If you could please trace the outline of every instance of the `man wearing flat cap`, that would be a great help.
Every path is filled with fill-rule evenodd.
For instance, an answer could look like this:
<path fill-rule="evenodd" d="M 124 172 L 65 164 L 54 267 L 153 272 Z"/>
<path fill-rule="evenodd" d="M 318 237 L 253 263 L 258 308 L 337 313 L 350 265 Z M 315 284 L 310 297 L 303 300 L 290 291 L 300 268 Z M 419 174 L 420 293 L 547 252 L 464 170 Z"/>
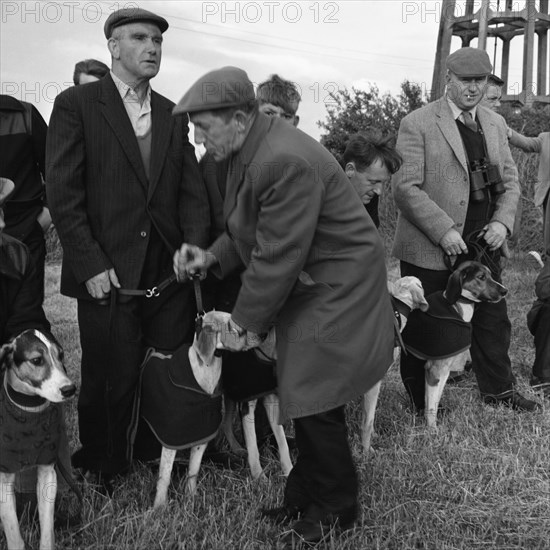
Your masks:
<path fill-rule="evenodd" d="M 501 281 L 500 255 L 505 240 L 512 233 L 519 196 L 518 174 L 508 146 L 505 121 L 500 115 L 479 104 L 492 69 L 489 57 L 484 50 L 466 47 L 453 52 L 447 59 L 447 86 L 445 96 L 411 113 L 402 120 L 398 135 L 397 148 L 403 156 L 403 164 L 392 181 L 393 194 L 399 213 L 392 254 L 399 259 L 402 276 L 417 276 L 422 282 L 426 295 L 445 289 L 452 268 L 467 260 L 476 259 L 489 267 L 494 278 Z M 540 405 L 525 398 L 516 391 L 508 350 L 510 345 L 511 327 L 505 300 L 495 303 L 477 303 L 472 321 L 471 353 L 473 368 L 483 401 L 490 405 L 503 404 L 519 411 L 533 411 Z M 424 361 L 409 354 L 401 357 L 401 376 L 417 412 L 424 409 Z"/>
<path fill-rule="evenodd" d="M 66 90 L 56 98 L 47 139 L 47 191 L 53 218 L 63 247 L 61 292 L 78 300 L 78 315 L 82 353 L 82 386 L 78 406 L 81 447 L 73 457 L 74 465 L 98 474 L 106 483 L 115 474 L 125 472 L 129 466 L 132 404 L 145 346 L 170 351 L 192 338 L 194 310 L 193 288 L 171 282 L 173 253 L 184 241 L 203 246 L 209 241 L 209 208 L 193 148 L 188 139 L 188 118 L 172 118 L 173 103 L 152 90 L 149 81 L 158 74 L 161 61 L 163 33 L 169 26 L 165 19 L 148 11 L 136 8 L 119 10 L 108 17 L 104 29 L 112 59 L 112 71 L 99 81 Z M 146 430 L 138 426 L 134 458 L 150 459 L 161 453 L 158 443 Z M 151 300 L 145 297 L 155 287 L 159 290 Z"/>
<path fill-rule="evenodd" d="M 244 265 L 242 283 L 232 314 L 229 329 L 223 338 L 225 346 L 235 350 L 257 346 L 268 331 L 275 326 L 277 341 L 277 373 L 281 420 L 294 419 L 298 459 L 287 480 L 283 506 L 262 511 L 264 515 L 279 522 L 296 520 L 282 537 L 289 548 L 301 541 L 318 542 L 335 523 L 341 529 L 351 528 L 357 516 L 358 481 L 347 437 L 344 404 L 364 393 L 383 377 L 393 358 L 393 324 L 391 307 L 387 290 L 383 247 L 378 232 L 336 159 L 316 141 L 283 120 L 259 113 L 251 82 L 243 70 L 229 66 L 203 76 L 185 94 L 174 110 L 174 114 L 189 113 L 195 128 L 195 139 L 217 160 L 230 159 L 224 208 L 226 230 L 207 251 L 185 244 L 173 259 L 179 279 L 210 269 L 221 278 Z"/>

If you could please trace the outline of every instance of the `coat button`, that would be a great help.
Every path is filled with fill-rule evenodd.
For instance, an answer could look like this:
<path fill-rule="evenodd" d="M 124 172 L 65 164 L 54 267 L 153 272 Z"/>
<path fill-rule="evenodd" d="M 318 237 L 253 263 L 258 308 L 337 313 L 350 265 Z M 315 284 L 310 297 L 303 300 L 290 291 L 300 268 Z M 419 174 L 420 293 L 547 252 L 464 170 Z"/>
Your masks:
<path fill-rule="evenodd" d="M 142 231 L 140 234 L 142 238 L 145 238 L 147 235 L 146 231 Z"/>
<path fill-rule="evenodd" d="M 457 227 L 461 227 L 464 225 L 461 223 L 457 223 L 457 225 L 456 223 Z"/>
<path fill-rule="evenodd" d="M 463 206 L 467 203 L 463 200 L 464 201 L 460 201 L 460 205 Z"/>

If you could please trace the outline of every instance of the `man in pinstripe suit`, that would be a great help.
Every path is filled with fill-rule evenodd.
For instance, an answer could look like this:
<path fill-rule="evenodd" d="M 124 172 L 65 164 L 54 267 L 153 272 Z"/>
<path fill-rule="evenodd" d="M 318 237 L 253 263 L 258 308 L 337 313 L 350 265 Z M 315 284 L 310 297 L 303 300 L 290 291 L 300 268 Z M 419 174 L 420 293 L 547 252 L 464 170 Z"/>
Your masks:
<path fill-rule="evenodd" d="M 149 82 L 158 72 L 161 60 L 162 35 L 169 25 L 165 19 L 148 11 L 136 8 L 119 10 L 110 15 L 105 24 L 105 33 L 112 58 L 112 71 L 99 81 L 65 90 L 56 100 L 51 118 L 47 144 L 47 191 L 54 220 L 64 251 L 60 292 L 78 299 L 78 317 L 82 350 L 82 387 L 78 405 L 81 448 L 73 456 L 74 465 L 98 475 L 103 483 L 109 485 L 112 476 L 126 471 L 132 457 L 132 404 L 145 347 L 152 346 L 160 350 L 173 350 L 192 337 L 194 303 L 191 285 L 172 283 L 163 288 L 172 273 L 172 255 L 182 242 L 192 241 L 205 247 L 208 243 L 209 219 L 208 202 L 188 133 L 187 117 L 171 117 L 173 103 L 152 90 Z M 160 447 L 147 428 L 138 426 L 133 458 L 150 459 L 160 454 Z M 138 292 L 160 286 L 160 296 L 147 299 Z"/>

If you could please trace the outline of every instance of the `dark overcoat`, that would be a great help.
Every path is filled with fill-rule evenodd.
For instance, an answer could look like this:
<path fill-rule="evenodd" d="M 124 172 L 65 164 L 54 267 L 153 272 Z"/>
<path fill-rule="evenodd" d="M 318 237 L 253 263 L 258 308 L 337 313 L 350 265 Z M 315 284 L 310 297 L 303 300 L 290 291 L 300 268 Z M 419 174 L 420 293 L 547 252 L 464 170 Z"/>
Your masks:
<path fill-rule="evenodd" d="M 209 222 L 208 199 L 200 176 L 193 146 L 188 142 L 188 117 L 172 117 L 174 103 L 153 91 L 151 95 L 152 132 L 150 178 L 146 173 L 135 134 L 119 93 L 111 77 L 107 75 L 100 81 L 67 89 L 56 98 L 48 132 L 46 158 L 46 176 L 49 207 L 63 247 L 61 292 L 80 299 L 91 299 L 84 285 L 85 281 L 107 269 L 114 268 L 123 288 L 138 289 L 152 228 L 155 227 L 168 250 L 173 251 L 185 241 L 204 247 L 208 246 Z"/>
<path fill-rule="evenodd" d="M 282 420 L 317 414 L 343 405 L 366 391 L 382 378 L 392 361 L 393 347 L 393 315 L 387 288 L 383 246 L 377 230 L 340 166 L 331 154 L 312 138 L 282 121 L 258 114 L 241 149 L 231 160 L 224 209 L 226 232 L 211 247 L 223 276 L 242 262 L 247 266 L 242 276 L 242 287 L 232 313 L 235 323 L 261 334 L 275 324 L 277 335 L 277 371 Z"/>

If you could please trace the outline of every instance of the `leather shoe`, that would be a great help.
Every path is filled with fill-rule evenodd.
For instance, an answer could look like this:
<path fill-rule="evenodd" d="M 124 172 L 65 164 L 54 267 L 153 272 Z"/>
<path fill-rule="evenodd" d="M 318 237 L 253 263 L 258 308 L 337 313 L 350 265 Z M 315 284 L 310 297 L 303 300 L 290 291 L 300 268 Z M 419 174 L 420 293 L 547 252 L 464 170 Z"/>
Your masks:
<path fill-rule="evenodd" d="M 260 515 L 276 524 L 281 524 L 286 523 L 290 521 L 298 519 L 303 510 L 296 506 L 284 505 L 279 507 L 267 508 L 262 508 L 260 511 Z"/>
<path fill-rule="evenodd" d="M 497 406 L 500 404 L 504 405 L 518 412 L 533 412 L 542 408 L 540 404 L 524 397 L 516 391 L 510 391 L 512 392 L 507 392 L 503 395 L 499 395 L 495 396 L 491 395 L 487 395 L 483 396 L 483 402 L 490 405 Z"/>

